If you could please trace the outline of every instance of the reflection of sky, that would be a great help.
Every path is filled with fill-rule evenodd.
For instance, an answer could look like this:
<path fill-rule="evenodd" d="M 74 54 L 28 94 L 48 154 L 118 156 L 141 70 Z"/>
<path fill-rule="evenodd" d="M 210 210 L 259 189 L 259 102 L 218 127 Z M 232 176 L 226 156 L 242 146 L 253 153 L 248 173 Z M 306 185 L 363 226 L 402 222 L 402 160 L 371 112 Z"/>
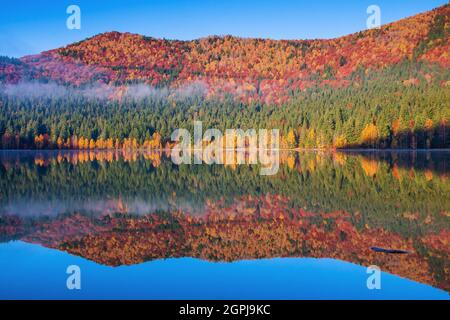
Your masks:
<path fill-rule="evenodd" d="M 368 290 L 366 286 L 367 277 L 366 268 L 349 263 L 328 259 L 274 259 L 245 261 L 230 263 L 213 263 L 190 258 L 161 260 L 130 266 L 111 268 L 59 251 L 21 242 L 11 242 L 0 246 L 0 299 L 40 298 L 72 299 L 115 298 L 154 299 L 449 299 L 448 294 L 443 291 L 399 277 L 383 273 L 381 279 L 382 290 Z M 66 287 L 66 267 L 74 264 L 81 267 L 81 290 L 69 291 Z"/>

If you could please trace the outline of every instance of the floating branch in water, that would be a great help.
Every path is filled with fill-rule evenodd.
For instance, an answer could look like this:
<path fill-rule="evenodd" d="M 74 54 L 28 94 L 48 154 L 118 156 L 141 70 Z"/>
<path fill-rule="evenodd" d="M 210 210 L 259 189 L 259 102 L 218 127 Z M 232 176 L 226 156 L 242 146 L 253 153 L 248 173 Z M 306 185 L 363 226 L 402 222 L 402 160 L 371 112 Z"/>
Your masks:
<path fill-rule="evenodd" d="M 402 250 L 392 249 L 387 249 L 376 247 L 371 247 L 371 251 L 372 250 L 376 252 L 386 253 L 391 254 L 410 254 L 410 252 Z"/>

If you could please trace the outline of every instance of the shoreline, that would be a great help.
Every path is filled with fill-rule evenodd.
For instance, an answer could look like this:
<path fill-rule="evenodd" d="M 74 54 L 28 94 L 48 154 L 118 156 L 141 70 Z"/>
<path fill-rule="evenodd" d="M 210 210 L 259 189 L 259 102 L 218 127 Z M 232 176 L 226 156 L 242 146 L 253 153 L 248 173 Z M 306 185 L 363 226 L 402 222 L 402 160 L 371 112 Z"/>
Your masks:
<path fill-rule="evenodd" d="M 268 150 L 272 150 L 284 152 L 355 152 L 450 152 L 450 148 L 421 149 L 391 149 L 393 148 L 385 149 L 372 149 L 357 148 L 353 149 L 349 148 L 339 149 L 327 148 L 323 149 L 319 148 L 276 148 L 272 149 L 265 149 Z M 111 152 L 109 151 L 117 152 L 121 151 L 132 152 L 168 152 L 173 150 L 169 148 L 155 149 L 145 149 L 139 148 L 137 149 L 0 149 L 0 152 L 81 152 L 85 151 L 98 152 Z M 223 149 L 223 151 L 238 151 L 239 149 L 234 148 L 232 149 Z M 202 150 L 204 149 L 192 149 L 192 151 Z M 259 151 L 259 148 L 254 149 Z M 247 148 L 243 150 L 248 151 Z"/>

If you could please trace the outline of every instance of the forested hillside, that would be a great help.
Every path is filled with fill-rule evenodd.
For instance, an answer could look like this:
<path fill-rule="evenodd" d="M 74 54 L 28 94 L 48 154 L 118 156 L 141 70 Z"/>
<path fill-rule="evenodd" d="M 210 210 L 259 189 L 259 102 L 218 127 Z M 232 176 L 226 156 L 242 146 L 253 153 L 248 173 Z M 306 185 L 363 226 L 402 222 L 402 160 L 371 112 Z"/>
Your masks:
<path fill-rule="evenodd" d="M 282 146 L 286 148 L 306 147 L 335 148 L 359 147 L 396 148 L 450 148 L 450 76 L 449 38 L 450 30 L 450 5 L 375 29 L 331 40 L 278 41 L 263 39 L 243 39 L 230 36 L 212 37 L 191 41 L 161 40 L 128 33 L 109 32 L 66 47 L 19 59 L 0 57 L 0 122 L 1 148 L 72 148 L 76 149 L 133 148 L 159 148 L 169 142 L 170 133 L 177 128 L 191 128 L 194 120 L 202 120 L 207 128 L 280 128 L 283 137 Z"/>

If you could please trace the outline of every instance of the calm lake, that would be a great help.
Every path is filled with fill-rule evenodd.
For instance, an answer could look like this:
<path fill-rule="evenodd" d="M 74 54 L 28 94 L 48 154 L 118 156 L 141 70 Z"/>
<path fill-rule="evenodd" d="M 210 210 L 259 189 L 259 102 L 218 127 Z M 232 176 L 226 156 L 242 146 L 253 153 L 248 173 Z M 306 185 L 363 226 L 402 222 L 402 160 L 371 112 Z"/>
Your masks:
<path fill-rule="evenodd" d="M 450 151 L 316 152 L 282 153 L 280 168 L 275 176 L 261 176 L 258 165 L 175 165 L 163 152 L 83 151 L 0 151 L 0 299 L 325 299 L 449 299 L 450 285 L 449 243 L 450 239 Z M 68 266 L 79 266 L 81 289 L 68 290 Z M 380 268 L 379 289 L 368 286 L 369 266 Z"/>

